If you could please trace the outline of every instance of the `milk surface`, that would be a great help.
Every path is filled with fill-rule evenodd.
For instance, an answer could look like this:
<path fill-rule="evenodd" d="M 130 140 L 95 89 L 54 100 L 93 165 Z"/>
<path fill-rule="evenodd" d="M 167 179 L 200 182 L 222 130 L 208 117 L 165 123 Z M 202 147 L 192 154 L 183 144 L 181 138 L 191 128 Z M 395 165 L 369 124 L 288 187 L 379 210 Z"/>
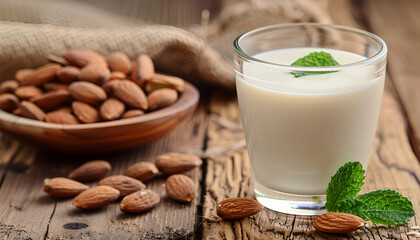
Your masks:
<path fill-rule="evenodd" d="M 254 180 L 266 187 L 280 192 L 303 195 L 324 195 L 330 178 L 340 166 L 349 161 L 360 161 L 366 168 L 369 157 L 379 115 L 385 76 L 375 79 L 373 66 L 325 74 L 307 76 L 296 78 L 289 72 L 282 71 L 278 68 L 268 68 L 262 65 L 245 62 L 243 66 L 243 75 L 236 73 L 236 82 L 241 116 L 245 131 L 248 151 L 253 169 Z M 311 48 L 292 48 L 271 51 L 258 54 L 253 57 L 268 62 L 290 65 L 296 60 L 314 51 L 324 51 L 329 53 L 342 65 L 362 61 L 365 57 L 347 52 L 329 49 Z"/>

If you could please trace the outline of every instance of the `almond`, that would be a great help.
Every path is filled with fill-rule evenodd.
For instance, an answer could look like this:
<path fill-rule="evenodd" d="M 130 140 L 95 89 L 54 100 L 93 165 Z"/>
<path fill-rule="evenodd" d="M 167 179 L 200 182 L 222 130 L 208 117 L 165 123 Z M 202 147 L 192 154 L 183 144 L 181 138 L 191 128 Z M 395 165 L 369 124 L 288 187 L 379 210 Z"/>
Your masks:
<path fill-rule="evenodd" d="M 64 83 L 71 83 L 77 80 L 78 80 L 79 75 L 80 73 L 80 69 L 76 67 L 72 66 L 67 66 L 61 68 L 56 71 L 56 75 L 59 80 Z"/>
<path fill-rule="evenodd" d="M 175 153 L 172 152 L 160 155 L 159 155 L 155 161 L 155 164 L 160 171 L 166 174 L 174 174 L 183 173 L 191 170 L 201 165 L 202 161 L 198 156 L 179 153 Z"/>
<path fill-rule="evenodd" d="M 74 115 L 69 112 L 67 112 L 63 110 L 60 110 L 56 111 L 50 112 L 46 114 L 46 122 L 54 123 L 59 124 L 78 124 L 79 122 Z"/>
<path fill-rule="evenodd" d="M 113 87 L 121 80 L 115 79 L 117 80 L 110 80 L 101 85 L 101 86 L 107 94 L 108 96 L 112 95 L 113 91 Z"/>
<path fill-rule="evenodd" d="M 104 101 L 107 97 L 107 96 L 104 90 L 100 87 L 92 83 L 84 81 L 78 81 L 70 84 L 68 88 L 69 92 L 70 92 L 71 96 L 77 100 L 93 105 L 98 105 Z"/>
<path fill-rule="evenodd" d="M 173 76 L 155 73 L 152 79 L 148 80 L 146 84 L 145 90 L 150 93 L 151 92 L 158 89 L 163 88 L 169 88 L 174 89 L 179 92 L 183 92 L 185 88 L 185 82 L 183 79 Z"/>
<path fill-rule="evenodd" d="M 144 114 L 144 111 L 137 109 L 131 109 L 133 110 L 129 110 L 124 113 L 121 118 L 129 118 L 142 115 Z"/>
<path fill-rule="evenodd" d="M 178 95 L 176 90 L 168 88 L 163 88 L 154 91 L 149 94 L 147 98 L 148 100 L 149 106 L 149 110 L 153 111 L 154 110 L 160 109 L 168 106 L 176 102 L 178 98 Z"/>
<path fill-rule="evenodd" d="M 19 83 L 15 80 L 7 80 L 2 82 L 1 81 L 0 88 L 0 94 L 5 93 L 13 93 L 15 89 L 17 89 L 19 87 Z"/>
<path fill-rule="evenodd" d="M 51 54 L 46 54 L 45 56 L 49 63 L 56 63 L 61 65 L 62 66 L 67 66 L 69 63 L 62 57 Z"/>
<path fill-rule="evenodd" d="M 138 213 L 146 211 L 153 208 L 154 206 L 160 202 L 160 198 L 158 194 L 155 192 L 151 190 L 147 189 L 148 190 L 143 190 L 135 192 L 123 198 L 120 205 L 120 210 L 124 212 L 131 213 Z"/>
<path fill-rule="evenodd" d="M 104 57 L 97 53 L 92 51 L 80 50 L 69 50 L 64 53 L 63 56 L 69 63 L 75 66 L 80 67 L 84 67 L 89 64 L 94 63 L 98 63 L 103 65 L 106 66 L 106 61 Z"/>
<path fill-rule="evenodd" d="M 21 111 L 19 107 L 15 108 L 12 112 L 12 114 L 19 116 L 23 116 L 21 115 Z"/>
<path fill-rule="evenodd" d="M 193 181 L 188 177 L 184 175 L 179 174 L 175 174 L 167 178 L 166 183 L 166 191 L 169 197 L 174 200 L 179 202 L 186 203 L 191 202 L 196 196 L 196 187 Z"/>
<path fill-rule="evenodd" d="M 45 119 L 46 115 L 44 111 L 39 108 L 39 107 L 32 103 L 27 101 L 22 101 L 19 106 L 21 114 L 21 116 L 22 116 L 36 120 L 42 121 Z"/>
<path fill-rule="evenodd" d="M 113 71 L 112 70 L 111 75 L 109 80 L 122 79 L 126 79 L 126 74 L 122 72 L 117 71 Z"/>
<path fill-rule="evenodd" d="M 42 90 L 40 88 L 33 86 L 23 86 L 15 89 L 14 94 L 19 98 L 22 100 L 28 100 L 32 98 L 42 94 Z"/>
<path fill-rule="evenodd" d="M 93 123 L 98 122 L 100 121 L 100 117 L 98 111 L 90 105 L 79 101 L 73 101 L 72 104 L 72 110 L 73 112 L 80 121 L 84 123 Z"/>
<path fill-rule="evenodd" d="M 111 166 L 109 162 L 102 160 L 96 160 L 94 161 L 90 161 L 85 163 L 72 171 L 68 176 L 69 178 L 74 179 L 80 181 L 92 181 L 101 179 L 111 172 Z"/>
<path fill-rule="evenodd" d="M 217 215 L 222 218 L 228 220 L 235 220 L 240 219 L 254 215 L 260 212 L 264 207 L 260 203 L 253 199 L 245 198 L 229 198 L 231 199 L 226 199 L 218 203 L 217 208 Z"/>
<path fill-rule="evenodd" d="M 55 74 L 57 70 L 62 67 L 58 64 L 54 63 L 49 63 L 42 66 L 37 69 L 32 73 L 25 77 L 21 83 L 21 85 L 39 85 L 51 80 L 55 77 Z"/>
<path fill-rule="evenodd" d="M 15 79 L 20 83 L 22 83 L 26 77 L 30 75 L 36 71 L 33 69 L 21 69 L 17 71 L 16 71 L 15 75 Z"/>
<path fill-rule="evenodd" d="M 108 99 L 101 105 L 100 110 L 100 115 L 102 119 L 106 121 L 118 119 L 124 112 L 125 110 L 125 106 L 122 102 L 117 99 L 113 98 L 109 98 L 111 99 Z"/>
<path fill-rule="evenodd" d="M 357 216 L 351 214 L 336 212 L 331 212 L 320 215 L 313 220 L 313 226 L 319 231 L 327 233 L 349 233 L 365 226 L 367 222 Z"/>
<path fill-rule="evenodd" d="M 64 107 L 60 107 L 53 111 L 55 112 L 62 111 L 70 113 L 72 112 L 72 109 L 71 108 L 67 106 L 62 106 Z"/>
<path fill-rule="evenodd" d="M 152 79 L 155 73 L 152 59 L 147 55 L 145 54 L 141 54 L 133 64 L 132 75 L 131 73 L 131 78 L 136 84 L 142 88 L 143 88 L 148 80 Z"/>
<path fill-rule="evenodd" d="M 133 82 L 128 80 L 119 80 L 117 83 L 112 85 L 112 91 L 115 96 L 122 101 L 131 107 L 140 109 L 145 110 L 148 108 L 148 103 L 147 98 L 142 89 Z"/>
<path fill-rule="evenodd" d="M 58 89 L 60 90 L 56 90 L 50 91 L 41 95 L 36 96 L 32 98 L 31 99 L 31 103 L 32 102 L 38 106 L 43 110 L 45 111 L 49 111 L 54 109 L 64 104 L 70 100 L 70 94 L 68 90 L 62 89 Z"/>
<path fill-rule="evenodd" d="M 81 81 L 85 81 L 100 85 L 109 80 L 111 75 L 109 69 L 102 65 L 96 64 L 90 64 L 81 69 L 81 70 L 78 76 L 79 80 Z"/>
<path fill-rule="evenodd" d="M 131 166 L 125 171 L 124 175 L 137 179 L 141 181 L 146 181 L 152 179 L 158 172 L 158 170 L 154 164 L 150 162 L 141 162 Z"/>
<path fill-rule="evenodd" d="M 86 190 L 89 188 L 88 186 L 79 182 L 66 178 L 61 177 L 57 177 L 57 178 L 48 179 L 44 180 L 43 189 L 43 191 L 53 197 L 73 197 Z"/>
<path fill-rule="evenodd" d="M 112 187 L 120 191 L 120 197 L 124 197 L 132 193 L 140 190 L 144 190 L 146 188 L 144 184 L 140 181 L 136 179 L 127 176 L 121 175 L 114 175 L 101 180 L 98 185 L 104 185 Z"/>
<path fill-rule="evenodd" d="M 79 194 L 73 201 L 73 205 L 78 208 L 87 209 L 93 209 L 101 207 L 109 204 L 117 200 L 118 199 L 120 194 L 118 190 L 114 188 L 107 186 L 97 186 L 89 189 Z"/>
<path fill-rule="evenodd" d="M 120 52 L 116 52 L 106 58 L 108 64 L 111 71 L 117 71 L 121 72 L 125 74 L 128 74 L 131 70 L 132 65 L 131 62 L 125 53 Z"/>
<path fill-rule="evenodd" d="M 19 104 L 19 100 L 18 99 L 15 95 L 8 93 L 4 93 L 0 95 L 0 109 L 4 110 L 5 111 L 11 111 L 17 108 Z"/>
<path fill-rule="evenodd" d="M 68 89 L 68 85 L 62 83 L 50 82 L 46 82 L 48 83 L 44 83 L 42 86 L 46 91 L 50 91 L 62 89 L 66 90 Z"/>

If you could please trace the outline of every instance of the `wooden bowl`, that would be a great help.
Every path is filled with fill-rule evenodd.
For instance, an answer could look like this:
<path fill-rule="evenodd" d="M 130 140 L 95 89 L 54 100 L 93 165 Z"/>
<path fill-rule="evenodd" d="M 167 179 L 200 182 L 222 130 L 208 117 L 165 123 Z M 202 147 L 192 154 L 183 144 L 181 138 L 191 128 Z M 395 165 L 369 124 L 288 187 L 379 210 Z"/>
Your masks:
<path fill-rule="evenodd" d="M 0 110 L 0 129 L 23 140 L 26 140 L 40 147 L 50 151 L 73 153 L 101 153 L 125 149 L 152 141 L 162 137 L 166 135 L 181 124 L 192 115 L 197 106 L 199 98 L 199 92 L 193 85 L 186 83 L 185 89 L 175 104 L 159 110 L 148 113 L 144 115 L 130 118 L 111 121 L 87 124 L 76 124 L 70 125 L 49 123 L 34 120 L 17 116 L 7 112 Z"/>

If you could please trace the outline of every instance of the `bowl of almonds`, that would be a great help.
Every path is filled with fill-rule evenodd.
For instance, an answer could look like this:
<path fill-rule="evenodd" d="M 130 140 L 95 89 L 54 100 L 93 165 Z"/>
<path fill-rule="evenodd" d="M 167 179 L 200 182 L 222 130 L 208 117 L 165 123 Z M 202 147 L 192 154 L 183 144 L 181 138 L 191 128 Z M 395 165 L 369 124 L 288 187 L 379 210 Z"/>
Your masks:
<path fill-rule="evenodd" d="M 194 86 L 177 77 L 156 73 L 151 58 L 144 53 L 132 62 L 123 52 L 117 52 L 105 57 L 93 51 L 81 50 L 66 51 L 62 56 L 47 55 L 48 63 L 35 69 L 20 69 L 15 74 L 15 79 L 0 82 L 0 129 L 23 140 L 27 140 L 39 146 L 52 151 L 76 153 L 94 153 L 121 150 L 152 141 L 164 136 L 184 122 L 193 114 L 199 99 L 199 92 Z"/>

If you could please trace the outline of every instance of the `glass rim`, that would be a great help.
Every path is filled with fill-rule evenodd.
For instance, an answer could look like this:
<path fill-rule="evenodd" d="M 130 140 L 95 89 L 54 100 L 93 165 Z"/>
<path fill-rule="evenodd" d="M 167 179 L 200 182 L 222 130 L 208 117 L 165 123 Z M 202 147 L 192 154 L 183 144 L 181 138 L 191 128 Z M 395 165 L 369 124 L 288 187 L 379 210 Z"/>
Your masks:
<path fill-rule="evenodd" d="M 376 35 L 370 32 L 352 27 L 340 25 L 333 24 L 313 23 L 305 22 L 307 23 L 285 23 L 270 25 L 255 29 L 244 33 L 240 35 L 235 39 L 233 43 L 235 52 L 244 58 L 252 62 L 263 64 L 286 69 L 290 71 L 333 71 L 344 70 L 349 68 L 366 66 L 382 60 L 387 54 L 387 46 L 383 39 Z M 333 66 L 312 67 L 304 66 L 295 66 L 275 63 L 262 60 L 251 56 L 246 53 L 240 46 L 240 41 L 244 38 L 250 35 L 259 33 L 259 32 L 281 28 L 296 27 L 299 26 L 310 26 L 327 28 L 345 31 L 350 32 L 364 36 L 374 40 L 380 45 L 380 50 L 374 55 L 363 60 L 341 65 Z"/>

